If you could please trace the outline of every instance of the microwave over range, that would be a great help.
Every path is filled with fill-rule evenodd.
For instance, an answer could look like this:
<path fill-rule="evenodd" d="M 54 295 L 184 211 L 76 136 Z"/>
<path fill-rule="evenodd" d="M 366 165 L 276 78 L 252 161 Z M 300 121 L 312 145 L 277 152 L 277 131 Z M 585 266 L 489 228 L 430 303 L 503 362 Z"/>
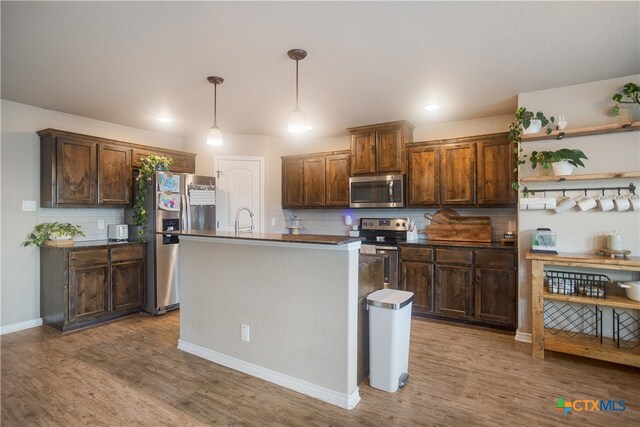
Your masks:
<path fill-rule="evenodd" d="M 349 177 L 349 206 L 353 208 L 399 208 L 404 207 L 404 175 L 379 175 L 375 176 Z"/>

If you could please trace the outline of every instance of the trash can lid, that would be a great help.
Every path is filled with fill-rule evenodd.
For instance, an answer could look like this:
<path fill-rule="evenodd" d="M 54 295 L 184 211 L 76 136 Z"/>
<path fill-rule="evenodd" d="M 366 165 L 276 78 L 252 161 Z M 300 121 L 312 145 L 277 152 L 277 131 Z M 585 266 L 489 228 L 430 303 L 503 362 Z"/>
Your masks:
<path fill-rule="evenodd" d="M 371 293 L 367 297 L 367 302 L 369 306 L 379 307 L 396 310 L 400 309 L 411 303 L 414 295 L 412 292 L 402 291 L 391 289 L 382 289 Z"/>

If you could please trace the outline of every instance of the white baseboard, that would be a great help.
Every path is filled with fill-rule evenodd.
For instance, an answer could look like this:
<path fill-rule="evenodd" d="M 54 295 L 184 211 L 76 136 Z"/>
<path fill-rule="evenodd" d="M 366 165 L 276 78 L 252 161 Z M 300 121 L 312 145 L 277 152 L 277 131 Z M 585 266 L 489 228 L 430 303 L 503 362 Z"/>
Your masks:
<path fill-rule="evenodd" d="M 40 326 L 44 323 L 42 318 L 34 319 L 4 326 L 0 326 L 0 335 L 8 334 L 11 333 L 31 328 Z"/>
<path fill-rule="evenodd" d="M 515 340 L 521 342 L 528 343 L 532 343 L 532 337 L 531 333 L 526 333 L 518 331 L 516 331 Z"/>
<path fill-rule="evenodd" d="M 210 361 L 264 380 L 303 394 L 346 409 L 353 409 L 360 400 L 359 391 L 358 387 L 352 394 L 342 393 L 320 386 L 241 360 L 216 352 L 200 346 L 179 340 L 178 349 Z"/>

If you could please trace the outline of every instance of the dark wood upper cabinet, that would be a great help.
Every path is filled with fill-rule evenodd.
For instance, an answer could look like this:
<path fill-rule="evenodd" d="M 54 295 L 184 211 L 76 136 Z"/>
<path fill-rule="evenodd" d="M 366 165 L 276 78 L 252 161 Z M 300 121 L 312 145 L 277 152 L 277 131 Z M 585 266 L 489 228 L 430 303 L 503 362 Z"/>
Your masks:
<path fill-rule="evenodd" d="M 408 152 L 408 206 L 437 206 L 440 202 L 440 151 L 438 146 L 427 146 L 409 147 Z"/>
<path fill-rule="evenodd" d="M 195 174 L 195 161 L 196 155 L 191 153 L 182 152 L 178 151 L 144 146 L 146 147 L 133 147 L 132 152 L 132 167 L 136 169 L 142 167 L 142 159 L 151 155 L 171 157 L 175 162 L 170 167 L 170 172 Z"/>
<path fill-rule="evenodd" d="M 107 205 L 129 205 L 131 202 L 132 178 L 131 169 L 131 149 L 119 146 L 107 144 L 99 144 L 98 149 L 98 204 Z"/>
<path fill-rule="evenodd" d="M 318 153 L 307 155 L 282 157 L 282 208 L 321 207 L 348 207 L 348 184 L 350 160 L 350 153 L 346 151 L 336 151 L 338 152 Z"/>
<path fill-rule="evenodd" d="M 492 140 L 478 142 L 477 149 L 477 201 L 479 206 L 506 206 L 515 205 L 517 198 L 517 191 L 512 188 L 512 184 L 516 179 L 515 171 L 516 165 L 516 158 L 511 142 L 505 137 L 503 138 L 499 137 Z"/>
<path fill-rule="evenodd" d="M 40 157 L 41 171 L 40 206 L 49 208 L 96 207 L 129 207 L 132 201 L 132 167 L 141 167 L 141 158 L 152 154 L 170 156 L 176 163 L 170 167 L 172 172 L 195 173 L 195 154 L 138 145 L 120 141 L 52 129 L 45 129 L 38 132 L 41 143 Z"/>
<path fill-rule="evenodd" d="M 333 207 L 348 207 L 349 203 L 349 190 L 348 181 L 350 174 L 350 160 L 351 156 L 348 152 L 343 154 L 327 155 L 326 160 L 326 205 Z"/>
<path fill-rule="evenodd" d="M 475 144 L 471 143 L 464 143 L 462 144 L 448 144 L 440 147 L 441 169 L 440 191 L 441 201 L 442 205 L 471 205 L 475 204 L 476 181 L 475 176 Z"/>
<path fill-rule="evenodd" d="M 314 207 L 321 207 L 325 206 L 326 195 L 325 186 L 325 169 L 326 169 L 324 156 L 306 158 L 304 161 L 304 202 L 305 206 Z"/>
<path fill-rule="evenodd" d="M 347 129 L 351 134 L 351 175 L 383 173 L 404 173 L 406 168 L 404 162 L 405 144 L 410 143 L 413 137 L 413 125 L 406 121 L 393 122 L 349 128 Z"/>
<path fill-rule="evenodd" d="M 304 162 L 302 158 L 286 158 L 282 157 L 282 207 L 287 208 L 304 207 Z"/>
<path fill-rule="evenodd" d="M 517 192 L 510 187 L 515 178 L 515 156 L 506 133 L 498 133 L 469 137 L 411 143 L 407 148 L 408 174 L 408 206 L 413 207 L 461 206 L 476 207 L 508 207 L 516 204 Z"/>
<path fill-rule="evenodd" d="M 51 188 L 55 194 L 52 199 L 61 205 L 96 205 L 96 149 L 97 145 L 95 142 L 63 138 L 59 138 L 56 142 L 50 141 L 55 145 L 55 149 L 48 150 L 50 154 L 56 153 L 54 159 L 42 159 L 47 163 L 52 164 L 51 169 L 52 174 L 43 178 L 53 179 L 55 183 L 54 187 L 47 185 L 43 188 Z"/>

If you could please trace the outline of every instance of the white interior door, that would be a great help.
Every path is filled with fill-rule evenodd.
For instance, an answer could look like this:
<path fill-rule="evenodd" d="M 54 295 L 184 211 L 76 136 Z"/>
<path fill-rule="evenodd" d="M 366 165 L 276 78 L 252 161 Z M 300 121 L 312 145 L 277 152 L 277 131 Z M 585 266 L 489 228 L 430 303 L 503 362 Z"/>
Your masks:
<path fill-rule="evenodd" d="M 228 156 L 216 156 L 214 163 L 214 169 L 216 178 L 216 201 L 217 229 L 223 231 L 234 231 L 235 213 L 239 207 L 246 206 L 254 213 L 254 223 L 256 232 L 263 232 L 264 228 L 264 158 L 260 157 Z M 250 226 L 250 219 L 247 212 L 242 212 L 240 216 L 240 226 Z"/>

